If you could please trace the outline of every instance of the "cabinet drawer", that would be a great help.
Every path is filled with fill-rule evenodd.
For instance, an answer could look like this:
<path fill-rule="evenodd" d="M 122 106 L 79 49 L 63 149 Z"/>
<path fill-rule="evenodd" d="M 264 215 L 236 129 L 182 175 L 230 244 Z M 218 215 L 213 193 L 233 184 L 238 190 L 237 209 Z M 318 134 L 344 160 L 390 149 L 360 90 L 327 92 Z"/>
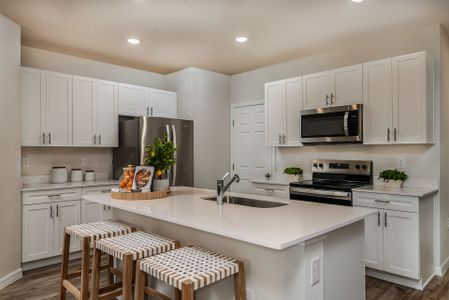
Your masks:
<path fill-rule="evenodd" d="M 81 188 L 75 188 L 73 189 L 66 189 L 50 190 L 42 191 L 24 192 L 22 195 L 22 205 L 36 204 L 53 202 L 57 201 L 61 201 L 80 200 L 81 198 Z"/>
<path fill-rule="evenodd" d="M 419 208 L 419 198 L 417 197 L 404 196 L 384 194 L 377 193 L 373 193 L 353 192 L 353 202 L 354 206 L 360 206 L 393 210 L 409 212 L 418 212 Z"/>
<path fill-rule="evenodd" d="M 110 193 L 112 188 L 118 186 L 116 185 L 104 185 L 106 186 L 102 186 L 90 187 L 82 188 L 82 195 L 96 194 L 103 193 Z"/>

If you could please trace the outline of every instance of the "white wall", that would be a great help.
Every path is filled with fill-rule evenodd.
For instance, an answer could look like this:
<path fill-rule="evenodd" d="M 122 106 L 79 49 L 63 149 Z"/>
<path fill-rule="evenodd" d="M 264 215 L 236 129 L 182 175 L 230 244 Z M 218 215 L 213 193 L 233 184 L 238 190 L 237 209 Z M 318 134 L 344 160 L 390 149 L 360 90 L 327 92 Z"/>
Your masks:
<path fill-rule="evenodd" d="M 230 144 L 230 113 L 229 106 L 230 76 L 195 68 L 187 68 L 187 69 L 167 75 L 166 87 L 178 92 L 178 118 L 194 120 L 194 184 L 198 187 L 211 188 L 215 189 L 216 185 L 216 179 L 223 176 L 223 174 L 229 170 Z"/>
<path fill-rule="evenodd" d="M 407 185 L 439 185 L 440 179 L 440 51 L 447 51 L 440 46 L 441 30 L 439 25 L 431 26 L 369 42 L 353 45 L 340 49 L 304 58 L 270 66 L 231 76 L 231 102 L 236 103 L 255 100 L 264 98 L 264 83 L 351 65 L 388 57 L 424 50 L 430 53 L 435 59 L 435 144 L 431 146 L 416 145 L 406 146 L 395 145 L 381 146 L 348 145 L 310 146 L 299 148 L 280 148 L 276 150 L 276 170 L 278 174 L 287 166 L 294 165 L 299 165 L 304 168 L 306 172 L 310 173 L 312 159 L 323 158 L 373 160 L 375 177 L 381 169 L 397 167 L 397 158 L 405 158 L 405 171 L 409 174 L 410 178 Z M 441 204 L 439 193 L 435 200 L 437 213 L 435 223 L 437 241 L 435 257 L 438 265 L 449 255 L 449 244 L 445 227 L 448 211 L 449 183 L 447 177 L 449 171 L 444 170 L 445 176 L 441 182 L 442 196 Z M 442 120 L 441 127 L 444 134 L 449 128 L 449 120 Z M 449 140 L 448 145 L 441 153 L 448 154 L 449 146 Z M 449 112 L 449 108 L 443 105 L 441 110 Z M 447 54 L 441 54 L 447 61 Z M 444 98 L 446 106 L 449 99 Z M 449 160 L 445 166 L 449 167 Z M 442 240 L 440 246 L 440 235 Z"/>
<path fill-rule="evenodd" d="M 20 28 L 19 26 L 0 14 L 0 118 L 1 122 L 0 131 L 0 138 L 1 142 L 0 153 L 0 165 L 2 169 L 0 176 L 0 236 L 1 240 L 0 253 L 0 279 L 6 275 L 20 269 L 21 255 L 21 212 L 20 189 L 20 166 L 21 122 L 19 117 L 21 112 L 20 101 Z"/>

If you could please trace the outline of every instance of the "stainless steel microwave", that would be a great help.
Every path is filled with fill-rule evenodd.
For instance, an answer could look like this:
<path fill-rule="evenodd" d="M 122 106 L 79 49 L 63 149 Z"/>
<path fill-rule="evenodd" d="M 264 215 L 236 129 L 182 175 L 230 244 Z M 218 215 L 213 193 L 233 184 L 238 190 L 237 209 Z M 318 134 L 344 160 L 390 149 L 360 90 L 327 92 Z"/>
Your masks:
<path fill-rule="evenodd" d="M 336 143 L 361 143 L 363 140 L 363 104 L 355 104 L 353 105 L 340 106 L 321 108 L 301 111 L 301 139 L 303 144 Z"/>

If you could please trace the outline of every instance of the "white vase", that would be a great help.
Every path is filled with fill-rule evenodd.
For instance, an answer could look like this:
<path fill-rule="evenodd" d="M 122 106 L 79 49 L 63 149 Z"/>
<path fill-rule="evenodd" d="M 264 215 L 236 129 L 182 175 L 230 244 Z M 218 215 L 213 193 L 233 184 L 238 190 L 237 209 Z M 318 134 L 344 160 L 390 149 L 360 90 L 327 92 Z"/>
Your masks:
<path fill-rule="evenodd" d="M 401 188 L 403 184 L 403 182 L 399 180 L 387 180 L 389 181 L 384 181 L 384 186 L 387 188 Z"/>
<path fill-rule="evenodd" d="M 154 180 L 153 181 L 153 191 L 164 191 L 168 189 L 169 187 L 169 179 L 156 179 Z"/>

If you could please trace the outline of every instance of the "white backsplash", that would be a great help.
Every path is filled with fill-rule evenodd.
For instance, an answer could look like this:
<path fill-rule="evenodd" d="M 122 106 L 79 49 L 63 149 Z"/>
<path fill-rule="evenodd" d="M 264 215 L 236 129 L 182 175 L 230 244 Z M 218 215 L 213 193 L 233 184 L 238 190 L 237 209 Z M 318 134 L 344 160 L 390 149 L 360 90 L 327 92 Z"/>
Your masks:
<path fill-rule="evenodd" d="M 400 145 L 374 146 L 350 144 L 340 144 L 338 145 L 329 145 L 309 146 L 290 148 L 276 148 L 275 162 L 273 168 L 273 172 L 275 176 L 281 176 L 285 167 L 294 166 L 298 166 L 304 169 L 304 178 L 311 178 L 311 170 L 312 160 L 317 159 L 359 160 L 372 160 L 375 184 L 382 184 L 377 179 L 381 170 L 398 168 L 398 159 L 405 159 L 405 167 L 402 169 L 410 176 L 405 186 L 438 186 L 438 181 L 439 167 L 437 158 L 437 147 L 430 145 Z"/>
<path fill-rule="evenodd" d="M 22 147 L 22 154 L 21 174 L 23 183 L 45 183 L 49 182 L 49 177 L 50 171 L 53 166 L 66 166 L 69 172 L 73 168 L 81 168 L 83 171 L 92 169 L 96 171 L 96 180 L 104 180 L 112 178 L 112 149 L 108 148 L 87 148 L 57 147 L 53 148 L 47 147 Z M 85 164 L 82 163 L 84 159 Z"/>

